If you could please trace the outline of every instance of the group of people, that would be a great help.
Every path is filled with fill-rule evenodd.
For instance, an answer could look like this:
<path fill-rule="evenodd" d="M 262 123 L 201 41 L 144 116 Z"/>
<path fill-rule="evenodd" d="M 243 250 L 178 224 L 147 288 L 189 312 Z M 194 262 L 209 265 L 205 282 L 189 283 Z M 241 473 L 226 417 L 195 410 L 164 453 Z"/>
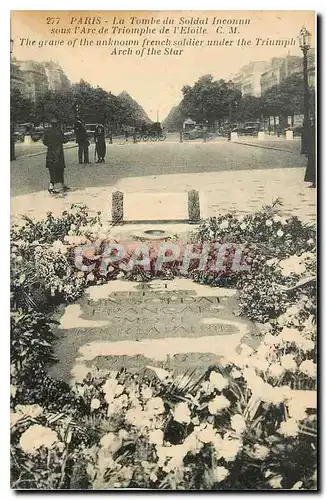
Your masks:
<path fill-rule="evenodd" d="M 51 121 L 51 128 L 47 130 L 43 137 L 43 143 L 47 148 L 46 163 L 46 167 L 49 171 L 50 180 L 48 190 L 50 194 L 57 194 L 69 190 L 69 187 L 65 185 L 64 178 L 65 160 L 63 146 L 67 141 L 60 127 L 59 121 L 54 117 Z M 74 129 L 76 136 L 76 142 L 78 145 L 78 158 L 79 164 L 90 164 L 89 153 L 89 148 L 90 144 L 89 135 L 82 119 L 77 119 Z M 104 163 L 106 152 L 105 129 L 102 124 L 97 124 L 94 133 L 95 151 L 96 163 Z M 55 185 L 59 185 L 59 189 L 56 189 Z"/>

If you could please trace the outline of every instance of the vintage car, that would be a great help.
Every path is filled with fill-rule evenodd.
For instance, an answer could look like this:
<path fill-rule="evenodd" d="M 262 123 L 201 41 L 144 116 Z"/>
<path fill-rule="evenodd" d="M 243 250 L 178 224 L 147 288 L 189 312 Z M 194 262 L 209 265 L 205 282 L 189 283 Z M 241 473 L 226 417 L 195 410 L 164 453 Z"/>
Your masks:
<path fill-rule="evenodd" d="M 256 122 L 246 122 L 244 125 L 236 127 L 231 131 L 233 132 L 237 132 L 239 136 L 240 135 L 249 136 L 256 136 L 258 133 L 260 129 L 260 123 Z"/>

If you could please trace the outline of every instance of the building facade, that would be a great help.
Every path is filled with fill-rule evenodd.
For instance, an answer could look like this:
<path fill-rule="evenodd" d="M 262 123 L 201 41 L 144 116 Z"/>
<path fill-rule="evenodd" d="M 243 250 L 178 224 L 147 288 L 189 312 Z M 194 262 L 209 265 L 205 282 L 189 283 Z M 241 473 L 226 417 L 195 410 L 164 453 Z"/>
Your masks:
<path fill-rule="evenodd" d="M 258 97 L 261 95 L 261 85 L 260 81 L 262 73 L 266 70 L 267 62 L 263 61 L 256 61 L 250 63 L 247 65 L 242 67 L 237 74 L 232 77 L 231 79 L 235 86 L 235 88 L 242 92 L 242 95 L 250 95 Z"/>
<path fill-rule="evenodd" d="M 44 68 L 48 81 L 48 86 L 49 90 L 56 91 L 65 91 L 69 90 L 71 84 L 68 78 L 60 66 L 56 63 L 52 61 L 47 62 L 43 63 Z"/>
<path fill-rule="evenodd" d="M 49 90 L 56 91 L 65 91 L 69 89 L 71 84 L 68 78 L 62 69 L 58 64 L 51 61 L 41 63 L 33 61 L 17 61 L 13 59 L 11 62 L 10 74 L 11 84 L 11 88 L 17 88 L 26 97 L 34 102 L 44 93 Z"/>
<path fill-rule="evenodd" d="M 261 87 L 261 93 L 263 93 L 270 88 L 281 83 L 285 79 L 292 74 L 302 72 L 303 68 L 302 57 L 288 55 L 284 58 L 274 58 L 270 59 L 267 65 L 266 71 L 262 73 L 260 81 Z"/>
<path fill-rule="evenodd" d="M 252 62 L 240 69 L 238 73 L 231 78 L 236 88 L 242 92 L 242 95 L 251 95 L 257 97 L 273 86 L 279 84 L 289 76 L 295 73 L 303 73 L 303 56 L 294 56 L 289 54 L 285 57 L 275 57 L 267 61 L 262 61 Z M 308 76 L 309 86 L 315 87 L 315 81 L 316 77 L 315 68 L 315 49 L 311 48 L 308 53 Z"/>
<path fill-rule="evenodd" d="M 27 97 L 28 93 L 26 81 L 25 82 L 24 76 L 19 67 L 19 64 L 13 59 L 10 63 L 10 85 L 12 90 L 16 89 L 20 91 L 23 96 Z"/>

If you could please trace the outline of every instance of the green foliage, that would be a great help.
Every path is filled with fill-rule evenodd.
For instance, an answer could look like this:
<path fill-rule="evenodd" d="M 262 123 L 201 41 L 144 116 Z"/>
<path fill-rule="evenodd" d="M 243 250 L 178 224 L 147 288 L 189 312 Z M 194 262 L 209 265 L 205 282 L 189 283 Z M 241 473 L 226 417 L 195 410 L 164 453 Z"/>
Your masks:
<path fill-rule="evenodd" d="M 296 113 L 303 113 L 304 109 L 303 97 L 304 93 L 303 80 L 303 75 L 299 73 L 295 73 L 288 77 L 279 84 L 272 87 L 266 90 L 261 97 L 261 105 L 263 113 L 267 116 L 272 115 L 278 116 L 280 115 L 285 117 L 290 116 Z M 310 89 L 310 102 L 312 110 L 314 107 L 314 89 Z"/>
<path fill-rule="evenodd" d="M 218 120 L 228 117 L 229 113 L 229 105 L 235 105 L 241 98 L 241 93 L 235 89 L 224 80 L 214 80 L 212 75 L 204 75 L 192 86 L 184 86 L 182 90 L 183 95 L 183 99 L 180 106 L 184 116 L 188 116 L 198 122 L 202 122 L 207 121 L 211 124 Z"/>
<path fill-rule="evenodd" d="M 15 123 L 24 122 L 28 122 L 32 120 L 34 113 L 34 104 L 29 99 L 25 98 L 22 94 L 18 89 L 14 88 L 15 89 L 11 89 L 10 96 L 10 117 L 12 122 Z"/>

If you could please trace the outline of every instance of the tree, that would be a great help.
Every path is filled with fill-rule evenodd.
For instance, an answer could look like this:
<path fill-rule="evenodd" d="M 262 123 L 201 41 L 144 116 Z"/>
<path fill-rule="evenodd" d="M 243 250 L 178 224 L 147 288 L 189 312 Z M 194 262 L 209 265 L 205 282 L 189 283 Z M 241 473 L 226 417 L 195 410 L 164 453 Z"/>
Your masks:
<path fill-rule="evenodd" d="M 14 88 L 15 89 L 11 89 L 10 96 L 10 108 L 11 120 L 12 124 L 21 123 L 32 121 L 34 112 L 34 106 L 33 102 L 29 99 L 24 97 L 18 89 Z"/>
<path fill-rule="evenodd" d="M 34 123 L 46 123 L 50 121 L 53 116 L 56 116 L 63 126 L 70 125 L 74 122 L 73 99 L 72 91 L 68 90 L 66 91 L 47 91 L 40 96 L 36 102 L 34 119 Z"/>
<path fill-rule="evenodd" d="M 183 95 L 183 99 L 181 103 L 181 109 L 184 115 L 190 117 L 198 122 L 203 122 L 207 121 L 212 126 L 216 120 L 220 120 L 229 116 L 231 105 L 238 103 L 241 97 L 241 93 L 230 84 L 223 80 L 214 80 L 211 74 L 200 77 L 193 87 L 189 86 L 184 86 L 182 90 Z"/>
<path fill-rule="evenodd" d="M 302 114 L 304 111 L 304 99 L 303 101 L 304 92 L 303 77 L 301 73 L 295 73 L 288 77 L 279 84 L 272 87 L 262 94 L 262 107 L 266 116 L 272 115 L 273 116 L 280 116 L 285 118 L 288 116 L 292 116 L 295 114 Z M 314 109 L 314 89 L 310 89 L 309 100 L 312 109 Z"/>
<path fill-rule="evenodd" d="M 239 121 L 243 122 L 250 121 L 254 121 L 260 118 L 261 114 L 261 99 L 257 97 L 246 95 L 241 98 L 239 102 L 237 113 L 237 117 Z"/>
<path fill-rule="evenodd" d="M 181 108 L 181 104 L 173 107 L 163 122 L 163 126 L 170 131 L 180 131 L 183 125 L 184 119 L 185 121 L 185 116 Z"/>

